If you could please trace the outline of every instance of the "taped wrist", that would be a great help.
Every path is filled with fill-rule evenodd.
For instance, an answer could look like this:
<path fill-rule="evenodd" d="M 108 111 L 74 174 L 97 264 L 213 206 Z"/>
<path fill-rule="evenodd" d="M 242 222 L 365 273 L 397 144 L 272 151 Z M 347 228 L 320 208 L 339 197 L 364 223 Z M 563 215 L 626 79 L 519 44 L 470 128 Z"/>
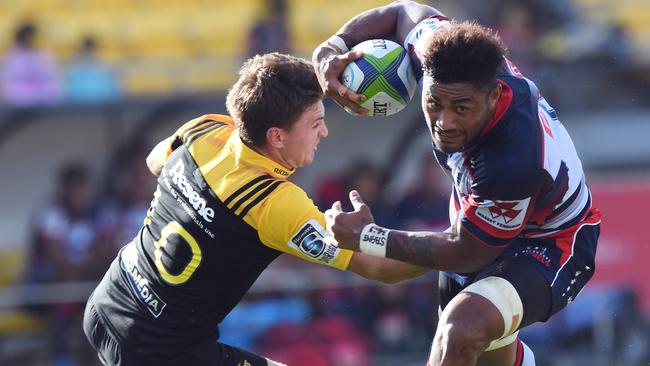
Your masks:
<path fill-rule="evenodd" d="M 369 223 L 363 228 L 360 235 L 359 246 L 361 252 L 370 255 L 381 257 L 386 257 L 386 247 L 390 230 L 377 225 L 373 223 Z"/>
<path fill-rule="evenodd" d="M 332 35 L 325 43 L 326 47 L 328 47 L 336 51 L 341 54 L 348 52 L 349 50 L 344 40 L 340 37 L 336 35 Z"/>

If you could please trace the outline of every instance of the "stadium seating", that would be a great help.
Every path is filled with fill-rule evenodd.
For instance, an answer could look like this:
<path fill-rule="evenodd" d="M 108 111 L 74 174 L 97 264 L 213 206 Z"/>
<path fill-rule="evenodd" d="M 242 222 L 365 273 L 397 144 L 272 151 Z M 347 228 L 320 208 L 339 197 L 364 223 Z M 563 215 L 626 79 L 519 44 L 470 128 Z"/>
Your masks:
<path fill-rule="evenodd" d="M 99 41 L 98 53 L 101 59 L 113 65 L 121 72 L 125 93 L 129 95 L 157 94 L 172 92 L 223 90 L 235 80 L 237 70 L 244 56 L 249 28 L 264 14 L 265 0 L 230 1 L 226 0 L 56 0 L 22 1 L 0 0 L 0 14 L 4 15 L 0 27 L 0 52 L 4 52 L 11 44 L 14 26 L 25 19 L 33 19 L 40 28 L 40 46 L 53 52 L 64 63 L 73 57 L 83 36 L 91 35 Z M 287 0 L 288 12 L 287 16 L 293 52 L 307 58 L 315 46 L 325 39 L 354 14 L 386 2 L 378 0 Z M 636 49 L 638 62 L 650 63 L 650 3 L 646 0 L 573 0 L 587 17 L 611 21 L 622 24 L 629 33 Z"/>
<path fill-rule="evenodd" d="M 635 47 L 638 61 L 642 63 L 650 63 L 650 2 L 646 0 L 573 0 L 586 15 L 595 18 L 606 19 L 614 23 L 619 24 L 628 32 Z"/>
<path fill-rule="evenodd" d="M 23 1 L 0 0 L 0 14 L 4 15 L 0 27 L 0 53 L 5 52 L 12 42 L 13 29 L 21 20 L 32 19 L 39 26 L 40 34 L 39 46 L 51 51 L 64 63 L 73 57 L 82 36 L 91 35 L 98 40 L 98 53 L 101 59 L 114 65 L 121 71 L 127 95 L 156 94 L 172 91 L 198 91 L 224 89 L 234 80 L 245 51 L 248 31 L 264 11 L 264 0 L 231 1 L 227 0 L 56 0 Z M 386 2 L 377 0 L 360 0 L 351 2 L 344 0 L 287 0 L 291 42 L 297 55 L 308 56 L 314 48 L 348 18 L 360 11 Z"/>

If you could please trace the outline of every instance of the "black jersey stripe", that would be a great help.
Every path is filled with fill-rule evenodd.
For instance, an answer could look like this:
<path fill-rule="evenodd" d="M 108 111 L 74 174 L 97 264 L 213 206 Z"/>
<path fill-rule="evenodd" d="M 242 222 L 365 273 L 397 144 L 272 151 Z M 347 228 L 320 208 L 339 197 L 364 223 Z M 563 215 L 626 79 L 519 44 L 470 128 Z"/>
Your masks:
<path fill-rule="evenodd" d="M 216 122 L 215 121 L 210 119 L 206 119 L 198 122 L 194 125 L 188 128 L 182 133 L 181 137 L 183 141 L 186 141 L 190 134 L 199 129 L 204 127 L 212 122 Z"/>
<path fill-rule="evenodd" d="M 263 181 L 252 189 L 250 192 L 245 195 L 235 203 L 231 209 L 234 212 L 245 202 L 247 201 L 256 194 L 274 182 L 274 180 L 272 179 L 268 179 Z"/>
<path fill-rule="evenodd" d="M 231 201 L 254 185 L 258 183 L 263 180 L 272 178 L 269 174 L 264 174 L 253 179 L 241 187 L 228 197 L 223 203 L 227 206 Z"/>
<path fill-rule="evenodd" d="M 201 131 L 198 132 L 192 136 L 188 138 L 188 144 L 190 144 L 193 142 L 197 139 L 216 129 L 225 125 L 226 124 L 221 122 L 217 122 L 213 124 L 213 125 L 206 128 Z"/>
<path fill-rule="evenodd" d="M 202 124 L 188 131 L 183 135 L 184 141 L 188 141 L 191 139 L 197 134 L 210 128 L 216 123 L 218 123 L 218 122 L 211 120 L 206 120 L 207 123 Z"/>
<path fill-rule="evenodd" d="M 251 209 L 259 203 L 277 188 L 280 184 L 285 182 L 280 180 L 276 180 L 264 191 L 257 197 L 247 206 L 238 214 L 238 217 L 243 218 L 250 210 Z"/>

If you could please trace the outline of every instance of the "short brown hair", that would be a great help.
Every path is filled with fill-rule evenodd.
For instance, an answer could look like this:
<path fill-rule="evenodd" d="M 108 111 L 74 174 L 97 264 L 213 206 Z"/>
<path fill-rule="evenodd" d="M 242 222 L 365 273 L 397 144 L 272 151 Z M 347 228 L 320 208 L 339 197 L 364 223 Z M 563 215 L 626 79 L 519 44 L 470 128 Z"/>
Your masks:
<path fill-rule="evenodd" d="M 425 75 L 432 77 L 437 83 L 446 83 L 467 82 L 476 87 L 483 87 L 490 88 L 496 86 L 496 76 L 504 60 L 506 49 L 503 43 L 495 32 L 474 22 L 452 23 L 451 27 L 433 32 L 426 41 L 423 58 L 423 68 Z"/>
<path fill-rule="evenodd" d="M 267 130 L 272 127 L 289 128 L 294 124 L 306 108 L 323 99 L 323 93 L 311 63 L 304 59 L 293 56 L 277 53 L 271 53 L 263 55 L 257 55 L 247 60 L 240 69 L 238 80 L 229 91 L 226 100 L 226 105 L 229 113 L 233 118 L 240 129 L 240 136 L 244 142 L 260 147 L 265 145 Z"/>

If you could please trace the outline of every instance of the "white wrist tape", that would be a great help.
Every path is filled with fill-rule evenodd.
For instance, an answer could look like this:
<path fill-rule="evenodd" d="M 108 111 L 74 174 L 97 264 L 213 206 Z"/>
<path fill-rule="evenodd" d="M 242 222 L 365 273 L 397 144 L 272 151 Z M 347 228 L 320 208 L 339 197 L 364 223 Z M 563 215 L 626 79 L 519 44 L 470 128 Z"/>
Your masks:
<path fill-rule="evenodd" d="M 386 249 L 388 237 L 390 230 L 379 226 L 373 223 L 369 223 L 363 228 L 360 235 L 359 247 L 361 252 L 370 255 L 381 257 L 386 257 Z"/>
<path fill-rule="evenodd" d="M 349 50 L 344 40 L 340 37 L 336 35 L 333 35 L 335 36 L 331 36 L 326 42 L 326 45 L 330 48 L 332 48 L 336 51 L 342 54 L 348 52 Z"/>

